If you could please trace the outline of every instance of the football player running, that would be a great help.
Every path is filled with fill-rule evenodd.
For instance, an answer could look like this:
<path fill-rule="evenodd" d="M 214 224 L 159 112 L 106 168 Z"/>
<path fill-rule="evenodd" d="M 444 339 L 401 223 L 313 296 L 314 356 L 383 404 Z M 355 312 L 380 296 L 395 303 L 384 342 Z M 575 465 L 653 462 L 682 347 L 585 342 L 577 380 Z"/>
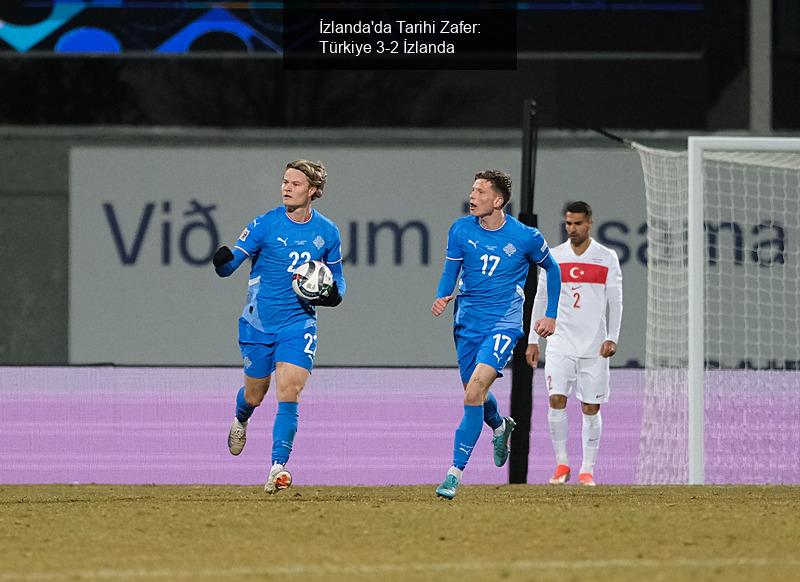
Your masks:
<path fill-rule="evenodd" d="M 555 331 L 561 280 L 558 264 L 552 258 L 546 241 L 537 229 L 525 225 L 503 211 L 510 199 L 512 183 L 509 175 L 498 169 L 476 173 L 469 198 L 469 215 L 456 220 L 450 228 L 443 271 L 431 310 L 433 316 L 441 316 L 449 302 L 454 301 L 454 336 L 461 379 L 464 387 L 464 415 L 455 433 L 452 465 L 436 494 L 444 499 L 453 499 L 485 421 L 493 430 L 493 451 L 495 466 L 503 466 L 508 458 L 510 437 L 515 425 L 513 418 L 500 416 L 496 399 L 489 389 L 495 379 L 502 376 L 502 372 L 523 332 L 524 286 L 531 264 L 543 267 L 551 299 L 542 316 L 532 326 L 536 334 L 547 337 Z M 460 273 L 461 279 L 457 298 L 453 293 Z"/>
<path fill-rule="evenodd" d="M 245 445 L 248 422 L 256 407 L 261 404 L 275 375 L 278 406 L 273 426 L 272 464 L 265 485 L 265 491 L 272 494 L 291 486 L 292 476 L 286 469 L 298 424 L 298 400 L 311 372 L 317 347 L 316 306 L 337 306 L 345 294 L 340 235 L 337 225 L 312 207 L 312 202 L 322 196 L 328 173 L 321 162 L 298 160 L 286 165 L 281 187 L 282 205 L 254 219 L 242 232 L 232 249 L 222 246 L 215 254 L 213 262 L 217 275 L 228 277 L 248 258 L 251 262 L 247 299 L 239 323 L 239 343 L 244 369 L 244 384 L 237 393 L 235 417 L 228 433 L 228 447 L 231 455 L 240 455 Z M 294 268 L 311 260 L 322 261 L 331 269 L 334 281 L 319 300 L 312 303 L 300 299 L 292 289 L 291 280 Z"/>
<path fill-rule="evenodd" d="M 565 226 L 569 240 L 551 250 L 561 267 L 562 283 L 559 299 L 559 328 L 547 341 L 545 364 L 546 384 L 549 396 L 548 423 L 556 459 L 556 469 L 550 480 L 550 484 L 563 484 L 569 480 L 571 472 L 567 452 L 568 424 L 566 406 L 568 397 L 574 389 L 582 408 L 582 446 L 583 458 L 578 477 L 579 483 L 588 486 L 595 486 L 593 474 L 598 453 L 602 427 L 600 407 L 609 400 L 609 358 L 616 354 L 622 315 L 622 275 L 616 252 L 599 243 L 589 236 L 592 224 L 592 209 L 586 202 L 578 201 L 567 205 L 565 211 Z M 533 318 L 549 307 L 552 299 L 551 289 L 543 287 L 541 276 L 533 307 Z M 532 367 L 536 367 L 540 355 L 537 337 L 531 334 L 525 358 Z"/>

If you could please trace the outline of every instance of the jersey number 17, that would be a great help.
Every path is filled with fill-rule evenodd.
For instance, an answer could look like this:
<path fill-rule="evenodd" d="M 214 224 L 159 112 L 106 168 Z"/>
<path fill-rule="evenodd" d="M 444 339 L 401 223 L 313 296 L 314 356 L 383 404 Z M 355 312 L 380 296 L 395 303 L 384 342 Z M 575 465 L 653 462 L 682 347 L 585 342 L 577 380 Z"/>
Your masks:
<path fill-rule="evenodd" d="M 483 254 L 480 258 L 483 262 L 482 270 L 482 274 L 489 276 L 491 276 L 499 264 L 500 260 L 500 256 L 491 256 L 487 254 Z M 490 268 L 489 264 L 490 261 L 492 263 Z"/>

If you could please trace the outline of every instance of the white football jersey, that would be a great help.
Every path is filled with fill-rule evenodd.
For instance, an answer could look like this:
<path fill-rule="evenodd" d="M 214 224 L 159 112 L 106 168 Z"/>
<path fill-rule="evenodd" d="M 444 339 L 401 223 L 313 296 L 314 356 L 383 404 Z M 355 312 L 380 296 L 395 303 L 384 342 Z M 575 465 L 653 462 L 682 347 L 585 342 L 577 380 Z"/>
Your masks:
<path fill-rule="evenodd" d="M 576 357 L 599 357 L 599 351 L 603 341 L 610 340 L 618 344 L 622 310 L 622 275 L 616 252 L 590 238 L 590 244 L 582 255 L 576 255 L 569 240 L 551 249 L 551 253 L 560 266 L 562 283 L 555 334 L 547 338 L 547 352 L 569 355 Z M 533 322 L 543 317 L 547 299 L 547 290 L 545 273 L 541 271 L 533 308 Z M 528 343 L 536 343 L 539 336 L 531 329 Z M 607 306 L 609 313 L 608 321 L 606 316 Z"/>

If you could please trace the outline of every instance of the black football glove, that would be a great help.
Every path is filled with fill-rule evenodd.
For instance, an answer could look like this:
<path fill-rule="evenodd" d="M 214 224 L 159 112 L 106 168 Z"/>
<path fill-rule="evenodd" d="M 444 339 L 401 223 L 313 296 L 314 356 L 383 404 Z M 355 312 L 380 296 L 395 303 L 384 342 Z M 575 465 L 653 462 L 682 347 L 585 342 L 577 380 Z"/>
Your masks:
<path fill-rule="evenodd" d="M 224 245 L 218 249 L 214 255 L 212 261 L 214 266 L 217 267 L 222 265 L 234 259 L 234 256 L 232 252 L 228 247 Z"/>
<path fill-rule="evenodd" d="M 336 281 L 334 281 L 327 294 L 323 293 L 320 298 L 315 301 L 313 305 L 327 307 L 336 307 L 342 302 L 342 298 L 339 292 Z"/>

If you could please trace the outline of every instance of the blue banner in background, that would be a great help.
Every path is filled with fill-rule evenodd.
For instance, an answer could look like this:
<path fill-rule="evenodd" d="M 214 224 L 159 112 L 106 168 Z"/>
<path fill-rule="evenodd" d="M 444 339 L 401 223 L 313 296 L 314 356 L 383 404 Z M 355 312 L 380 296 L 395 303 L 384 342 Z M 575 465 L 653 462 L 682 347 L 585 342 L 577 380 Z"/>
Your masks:
<path fill-rule="evenodd" d="M 27 4 L 25 8 L 12 11 L 7 8 L 0 8 L 0 52 L 76 54 L 183 54 L 196 53 L 281 54 L 282 16 L 282 2 L 225 3 L 221 2 L 71 2 Z"/>

